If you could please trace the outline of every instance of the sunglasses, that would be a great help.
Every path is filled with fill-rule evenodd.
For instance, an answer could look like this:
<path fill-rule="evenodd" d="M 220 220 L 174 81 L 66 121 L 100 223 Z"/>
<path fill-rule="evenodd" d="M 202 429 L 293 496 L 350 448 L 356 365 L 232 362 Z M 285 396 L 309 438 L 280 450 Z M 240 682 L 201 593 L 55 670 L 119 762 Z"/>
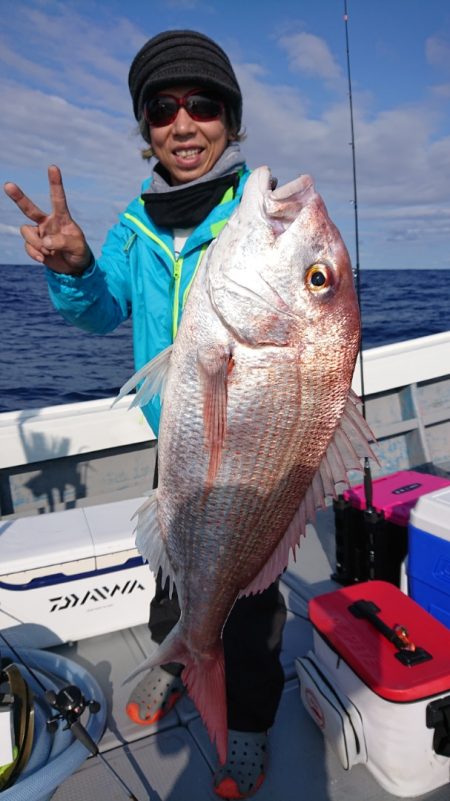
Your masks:
<path fill-rule="evenodd" d="M 218 119 L 224 111 L 224 103 L 216 98 L 198 90 L 193 90 L 181 97 L 177 97 L 167 94 L 162 94 L 152 97 L 145 105 L 144 113 L 146 121 L 150 126 L 157 127 L 165 126 L 170 124 L 175 120 L 180 108 L 183 107 L 194 121 L 206 122 Z"/>

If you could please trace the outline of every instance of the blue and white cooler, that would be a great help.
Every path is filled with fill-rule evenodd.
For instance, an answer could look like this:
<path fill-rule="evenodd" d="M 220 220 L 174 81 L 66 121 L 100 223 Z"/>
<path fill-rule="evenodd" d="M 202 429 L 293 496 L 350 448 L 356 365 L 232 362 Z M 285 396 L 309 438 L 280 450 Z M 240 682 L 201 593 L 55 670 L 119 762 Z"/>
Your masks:
<path fill-rule="evenodd" d="M 450 629 L 450 488 L 435 491 L 421 498 L 411 513 L 408 529 L 408 563 L 407 567 L 409 595 L 430 613 Z"/>
<path fill-rule="evenodd" d="M 153 574 L 136 551 L 132 517 L 144 499 L 135 498 L 100 505 L 2 521 L 0 525 L 0 629 L 4 629 L 11 645 L 43 648 L 98 635 L 147 622 L 149 605 L 154 589 Z"/>
<path fill-rule="evenodd" d="M 363 763 L 385 790 L 399 797 L 416 797 L 450 782 L 450 631 L 393 584 L 382 581 L 372 581 L 351 586 L 319 596 L 309 602 L 309 615 L 313 628 L 313 650 L 296 661 L 303 704 L 337 754 L 343 767 L 348 770 L 355 764 Z"/>

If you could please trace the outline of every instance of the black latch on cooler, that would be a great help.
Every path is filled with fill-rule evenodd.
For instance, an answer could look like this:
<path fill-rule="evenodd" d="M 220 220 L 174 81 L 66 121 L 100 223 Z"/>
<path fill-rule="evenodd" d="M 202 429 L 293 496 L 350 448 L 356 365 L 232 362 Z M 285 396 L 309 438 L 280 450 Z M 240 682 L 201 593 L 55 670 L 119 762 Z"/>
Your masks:
<path fill-rule="evenodd" d="M 406 628 L 400 625 L 392 628 L 382 621 L 378 615 L 381 610 L 371 601 L 362 599 L 355 602 L 349 606 L 349 610 L 356 618 L 364 618 L 370 623 L 385 637 L 399 649 L 394 655 L 400 662 L 406 666 L 414 666 L 428 660 L 432 659 L 432 655 L 424 649 L 415 645 L 410 640 Z"/>
<path fill-rule="evenodd" d="M 430 729 L 434 729 L 433 742 L 433 748 L 436 753 L 450 758 L 450 696 L 445 697 L 429 703 L 426 708 L 426 726 Z"/>

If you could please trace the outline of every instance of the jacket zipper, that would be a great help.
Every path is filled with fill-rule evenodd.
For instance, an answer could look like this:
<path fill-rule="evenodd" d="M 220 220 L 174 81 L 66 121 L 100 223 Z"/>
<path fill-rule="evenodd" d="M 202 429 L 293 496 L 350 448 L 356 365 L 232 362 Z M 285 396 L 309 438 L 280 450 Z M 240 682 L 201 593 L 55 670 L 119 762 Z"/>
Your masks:
<path fill-rule="evenodd" d="M 174 281 L 174 293 L 172 315 L 172 339 L 174 342 L 178 327 L 179 303 L 179 297 L 183 259 L 182 257 L 175 260 L 173 273 Z"/>
<path fill-rule="evenodd" d="M 170 259 L 173 265 L 174 292 L 172 310 L 172 340 L 174 340 L 177 332 L 178 324 L 179 302 L 179 293 L 183 260 L 182 258 L 176 259 L 171 251 L 164 242 L 136 217 L 126 212 L 125 217 L 136 225 L 166 253 Z"/>
<path fill-rule="evenodd" d="M 172 338 L 174 341 L 178 328 L 178 321 L 180 302 L 180 286 L 183 262 L 183 258 L 176 259 L 166 244 L 135 216 L 125 212 L 124 216 L 136 225 L 151 239 L 156 242 L 169 257 L 173 265 L 174 292 L 172 312 Z M 210 243 L 206 242 L 202 247 L 190 281 L 183 295 L 182 302 L 182 310 L 184 307 L 188 294 L 197 271 L 203 256 Z M 133 234 L 124 246 L 127 250 L 133 239 Z M 221 228 L 226 224 L 227 219 L 219 222 Z M 220 203 L 223 203 L 227 198 L 227 194 L 229 189 Z"/>
<path fill-rule="evenodd" d="M 206 242 L 201 248 L 198 259 L 193 271 L 192 276 L 187 287 L 186 288 L 183 294 L 182 305 L 182 309 L 184 310 L 188 295 L 197 272 L 204 254 L 208 247 L 210 243 Z"/>

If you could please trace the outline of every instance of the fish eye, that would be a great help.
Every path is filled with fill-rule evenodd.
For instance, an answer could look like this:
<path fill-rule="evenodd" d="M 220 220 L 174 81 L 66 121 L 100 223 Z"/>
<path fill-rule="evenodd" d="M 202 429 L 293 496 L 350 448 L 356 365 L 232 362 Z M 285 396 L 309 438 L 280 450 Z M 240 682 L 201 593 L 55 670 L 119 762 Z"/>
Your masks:
<path fill-rule="evenodd" d="M 314 264 L 306 271 L 305 282 L 306 286 L 310 291 L 315 293 L 324 291 L 329 288 L 332 282 L 332 275 L 330 270 L 326 265 L 320 264 Z"/>

